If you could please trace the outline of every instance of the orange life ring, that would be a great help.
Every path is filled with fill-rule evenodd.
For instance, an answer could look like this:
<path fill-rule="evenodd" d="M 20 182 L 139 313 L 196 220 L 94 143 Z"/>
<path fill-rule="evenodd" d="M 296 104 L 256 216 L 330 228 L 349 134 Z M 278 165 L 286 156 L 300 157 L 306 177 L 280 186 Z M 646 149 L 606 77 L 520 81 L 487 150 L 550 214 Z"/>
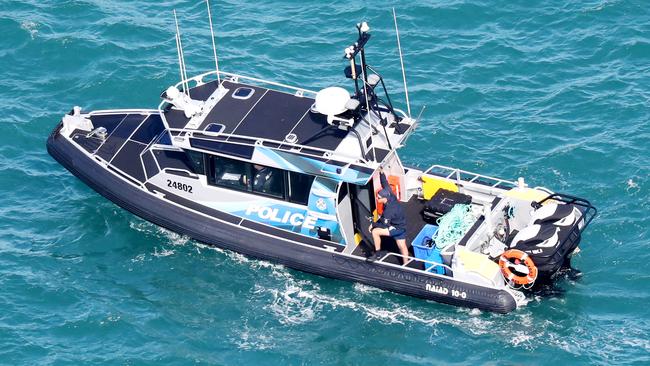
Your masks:
<path fill-rule="evenodd" d="M 536 279 L 538 275 L 538 269 L 528 254 L 520 250 L 514 249 L 510 249 L 502 254 L 500 258 L 499 263 L 504 278 L 518 285 L 528 285 L 533 283 Z M 514 265 L 519 265 L 523 263 L 528 268 L 528 274 L 517 275 L 511 268 Z"/>

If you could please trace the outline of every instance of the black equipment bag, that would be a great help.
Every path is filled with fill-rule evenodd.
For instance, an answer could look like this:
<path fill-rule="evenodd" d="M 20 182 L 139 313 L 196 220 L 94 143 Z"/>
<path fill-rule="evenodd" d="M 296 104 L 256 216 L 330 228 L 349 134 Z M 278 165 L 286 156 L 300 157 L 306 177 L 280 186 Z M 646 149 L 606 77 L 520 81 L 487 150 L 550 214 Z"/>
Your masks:
<path fill-rule="evenodd" d="M 443 189 L 438 189 L 438 191 L 432 196 L 430 200 L 426 202 L 422 213 L 425 221 L 432 224 L 436 224 L 437 219 L 447 213 L 450 212 L 454 205 L 459 204 L 471 204 L 471 196 Z"/>

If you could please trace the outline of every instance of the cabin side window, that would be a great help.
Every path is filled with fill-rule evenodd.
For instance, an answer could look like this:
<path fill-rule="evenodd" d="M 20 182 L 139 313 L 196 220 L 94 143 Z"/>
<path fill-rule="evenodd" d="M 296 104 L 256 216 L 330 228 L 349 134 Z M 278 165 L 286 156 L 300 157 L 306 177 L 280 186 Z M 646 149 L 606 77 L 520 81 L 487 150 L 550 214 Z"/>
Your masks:
<path fill-rule="evenodd" d="M 308 205 L 309 196 L 314 178 L 314 176 L 293 172 L 288 172 L 288 195 L 289 201 L 295 203 L 304 205 Z"/>
<path fill-rule="evenodd" d="M 279 198 L 284 199 L 284 171 L 280 169 L 254 164 L 252 166 L 252 188 L 253 192 L 273 196 Z"/>
<path fill-rule="evenodd" d="M 314 176 L 300 173 L 290 172 L 280 169 L 233 159 L 210 155 L 205 159 L 207 166 L 202 167 L 205 169 L 209 184 L 226 188 L 249 192 L 263 196 L 268 196 L 298 204 L 307 205 L 308 203 Z M 196 158 L 190 157 L 194 165 L 203 161 L 196 154 Z"/>
<path fill-rule="evenodd" d="M 209 178 L 209 183 L 227 188 L 239 190 L 250 191 L 250 164 L 245 162 L 231 159 L 214 156 L 210 156 L 210 160 L 211 164 Z"/>
<path fill-rule="evenodd" d="M 195 174 L 204 175 L 205 171 L 204 158 L 203 153 L 191 150 L 186 150 L 187 156 L 193 171 Z"/>

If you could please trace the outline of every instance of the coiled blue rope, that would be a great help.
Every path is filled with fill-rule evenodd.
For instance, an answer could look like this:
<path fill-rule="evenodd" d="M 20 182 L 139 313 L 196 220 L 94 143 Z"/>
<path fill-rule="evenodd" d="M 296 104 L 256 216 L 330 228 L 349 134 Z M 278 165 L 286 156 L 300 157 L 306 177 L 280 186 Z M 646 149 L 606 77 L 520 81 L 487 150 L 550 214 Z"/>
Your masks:
<path fill-rule="evenodd" d="M 471 206 L 464 204 L 455 204 L 450 212 L 437 219 L 438 226 L 439 226 L 434 239 L 437 248 L 442 249 L 448 246 L 457 244 L 474 223 L 475 219 L 471 212 Z"/>

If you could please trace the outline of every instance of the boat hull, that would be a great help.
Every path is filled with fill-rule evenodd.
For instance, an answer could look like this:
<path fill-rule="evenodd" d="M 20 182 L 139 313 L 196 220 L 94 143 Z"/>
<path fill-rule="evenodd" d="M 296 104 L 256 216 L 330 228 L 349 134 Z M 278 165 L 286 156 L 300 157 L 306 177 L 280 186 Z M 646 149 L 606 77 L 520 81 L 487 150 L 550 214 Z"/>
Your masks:
<path fill-rule="evenodd" d="M 60 125 L 48 137 L 47 146 L 49 154 L 74 175 L 100 194 L 124 209 L 148 221 L 206 244 L 233 251 L 252 257 L 278 263 L 291 268 L 330 278 L 357 282 L 390 291 L 452 305 L 508 314 L 518 306 L 513 295 L 505 290 L 480 286 L 455 280 L 449 277 L 428 275 L 406 268 L 370 262 L 363 258 L 301 244 L 287 239 L 261 234 L 257 231 L 189 210 L 127 182 L 94 161 L 77 146 L 59 133 Z"/>

